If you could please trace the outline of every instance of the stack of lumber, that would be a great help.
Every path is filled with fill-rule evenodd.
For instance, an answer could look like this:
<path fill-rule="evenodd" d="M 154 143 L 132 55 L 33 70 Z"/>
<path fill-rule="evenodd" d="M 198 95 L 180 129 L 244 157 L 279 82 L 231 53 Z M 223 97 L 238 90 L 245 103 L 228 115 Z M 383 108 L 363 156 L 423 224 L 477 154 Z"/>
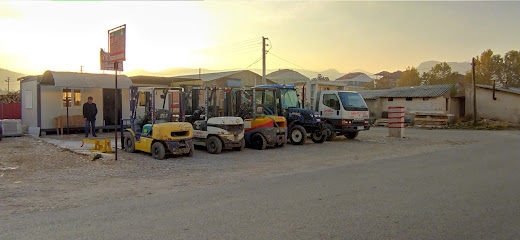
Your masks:
<path fill-rule="evenodd" d="M 15 93 L 10 93 L 2 95 L 0 95 L 0 103 L 15 103 L 20 102 L 20 97 L 19 92 L 13 92 Z"/>
<path fill-rule="evenodd" d="M 449 123 L 449 118 L 454 114 L 450 114 L 439 112 L 415 112 L 414 125 L 415 127 L 424 128 L 440 128 L 447 127 Z"/>
<path fill-rule="evenodd" d="M 382 126 L 387 127 L 388 125 L 389 119 L 387 118 L 379 118 L 381 119 L 377 119 L 374 124 L 376 126 Z"/>

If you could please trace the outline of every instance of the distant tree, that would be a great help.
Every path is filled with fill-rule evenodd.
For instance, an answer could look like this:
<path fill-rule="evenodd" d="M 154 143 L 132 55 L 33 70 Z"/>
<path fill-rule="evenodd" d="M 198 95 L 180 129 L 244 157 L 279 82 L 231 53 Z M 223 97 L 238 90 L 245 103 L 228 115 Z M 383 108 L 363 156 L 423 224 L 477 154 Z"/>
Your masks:
<path fill-rule="evenodd" d="M 368 90 L 376 89 L 376 85 L 375 80 L 371 80 L 371 81 L 364 84 L 364 88 Z"/>
<path fill-rule="evenodd" d="M 505 54 L 503 64 L 503 74 L 504 86 L 520 87 L 520 53 L 519 51 L 511 50 Z"/>
<path fill-rule="evenodd" d="M 484 84 L 489 85 L 493 84 L 493 80 L 497 80 L 500 84 L 504 82 L 503 75 L 504 75 L 503 68 L 503 61 L 502 57 L 498 54 L 493 54 L 493 51 L 490 49 L 488 49 L 475 59 L 475 66 L 476 84 Z"/>
<path fill-rule="evenodd" d="M 459 76 L 460 75 L 456 72 L 452 72 L 452 71 L 451 67 L 445 62 L 443 62 L 436 65 L 428 72 L 423 73 L 421 78 L 425 85 L 453 84 L 459 82 L 457 81 Z"/>
<path fill-rule="evenodd" d="M 408 67 L 402 74 L 401 78 L 398 82 L 398 86 L 400 87 L 407 86 L 416 86 L 421 85 L 422 79 L 421 81 L 420 75 L 418 71 L 415 67 Z"/>
<path fill-rule="evenodd" d="M 369 82 L 367 82 L 364 86 L 364 88 L 369 90 L 372 89 L 389 89 L 395 87 L 395 83 L 393 80 L 385 78 L 380 78 L 382 79 L 373 80 Z"/>

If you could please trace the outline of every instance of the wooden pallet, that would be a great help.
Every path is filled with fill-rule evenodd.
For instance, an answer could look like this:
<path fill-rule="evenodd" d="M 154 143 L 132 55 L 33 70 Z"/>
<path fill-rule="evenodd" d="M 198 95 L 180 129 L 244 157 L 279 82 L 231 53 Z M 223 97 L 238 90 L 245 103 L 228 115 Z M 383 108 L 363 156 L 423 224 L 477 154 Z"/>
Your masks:
<path fill-rule="evenodd" d="M 449 122 L 449 118 L 451 114 L 435 112 L 415 112 L 414 125 L 415 127 L 424 128 L 440 128 L 448 126 Z"/>

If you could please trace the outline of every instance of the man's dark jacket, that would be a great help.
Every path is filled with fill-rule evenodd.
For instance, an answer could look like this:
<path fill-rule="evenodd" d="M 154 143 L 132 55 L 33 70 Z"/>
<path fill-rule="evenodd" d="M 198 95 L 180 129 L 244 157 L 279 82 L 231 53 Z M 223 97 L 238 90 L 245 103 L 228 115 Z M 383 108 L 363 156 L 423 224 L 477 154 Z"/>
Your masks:
<path fill-rule="evenodd" d="M 83 105 L 83 116 L 88 120 L 96 120 L 97 108 L 95 103 L 88 103 L 88 102 Z"/>

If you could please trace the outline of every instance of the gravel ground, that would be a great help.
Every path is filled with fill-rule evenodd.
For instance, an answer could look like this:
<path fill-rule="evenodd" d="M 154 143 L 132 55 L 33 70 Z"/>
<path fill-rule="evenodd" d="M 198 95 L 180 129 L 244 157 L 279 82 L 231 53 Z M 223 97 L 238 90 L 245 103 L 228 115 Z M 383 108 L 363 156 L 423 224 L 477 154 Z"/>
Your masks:
<path fill-rule="evenodd" d="M 146 153 L 121 153 L 119 161 L 101 159 L 91 162 L 87 156 L 76 154 L 30 137 L 4 138 L 0 143 L 0 219 L 16 214 L 39 211 L 48 211 L 92 204 L 103 201 L 114 201 L 148 195 L 179 191 L 199 187 L 232 182 L 240 182 L 258 178 L 263 178 L 359 163 L 369 161 L 431 152 L 477 141 L 486 134 L 518 134 L 518 131 L 500 131 L 436 130 L 406 129 L 406 138 L 401 139 L 387 138 L 387 128 L 374 128 L 369 131 L 361 133 L 356 140 L 348 140 L 343 137 L 337 137 L 334 141 L 316 145 L 309 140 L 304 146 L 294 146 L 289 144 L 285 147 L 260 151 L 246 148 L 243 152 L 227 151 L 217 155 L 211 155 L 203 149 L 198 149 L 193 157 L 171 157 L 163 161 L 155 160 Z"/>

